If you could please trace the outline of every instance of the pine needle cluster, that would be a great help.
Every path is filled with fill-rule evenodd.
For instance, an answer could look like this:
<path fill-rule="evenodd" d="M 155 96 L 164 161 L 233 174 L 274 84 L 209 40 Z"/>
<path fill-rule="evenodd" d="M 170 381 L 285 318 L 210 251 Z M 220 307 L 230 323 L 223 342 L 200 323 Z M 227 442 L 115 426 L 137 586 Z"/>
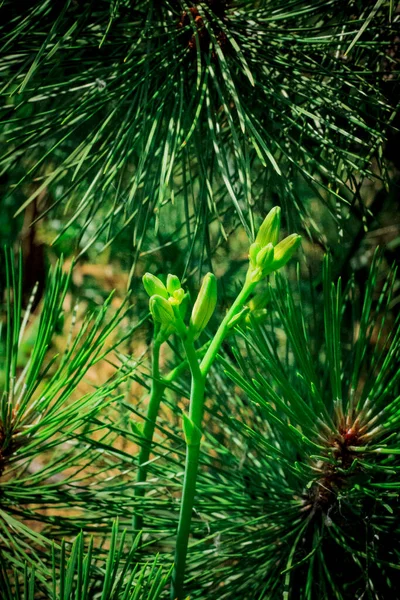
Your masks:
<path fill-rule="evenodd" d="M 216 220 L 223 240 L 239 220 L 251 238 L 254 233 L 254 205 L 264 213 L 271 202 L 282 201 L 293 231 L 302 226 L 324 245 L 327 238 L 313 215 L 312 202 L 326 206 L 343 231 L 350 213 L 361 221 L 368 217 L 362 183 L 366 177 L 388 181 L 387 164 L 381 153 L 397 111 L 389 93 L 398 78 L 394 57 L 398 16 L 392 3 L 331 0 L 327 3 L 292 0 L 248 1 L 210 0 L 196 4 L 173 0 L 132 2 L 124 0 L 94 2 L 37 0 L 21 10 L 11 2 L 4 2 L 1 30 L 5 100 L 1 115 L 4 140 L 1 166 L 9 175 L 8 188 L 18 214 L 31 203 L 40 199 L 40 214 L 63 215 L 63 225 L 55 236 L 55 242 L 69 229 L 82 255 L 97 240 L 101 249 L 110 246 L 123 227 L 133 236 L 132 260 L 134 264 L 142 248 L 148 250 L 152 239 L 146 232 L 160 229 L 187 250 L 197 244 L 199 252 L 210 252 L 207 224 Z"/>

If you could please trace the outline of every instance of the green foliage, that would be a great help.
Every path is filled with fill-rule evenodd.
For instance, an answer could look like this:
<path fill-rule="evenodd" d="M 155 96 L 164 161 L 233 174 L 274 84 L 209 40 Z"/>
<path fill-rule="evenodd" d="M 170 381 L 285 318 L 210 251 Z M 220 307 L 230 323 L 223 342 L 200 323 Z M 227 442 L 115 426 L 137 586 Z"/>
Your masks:
<path fill-rule="evenodd" d="M 0 191 L 3 205 L 0 235 L 7 248 L 0 270 L 0 492 L 0 595 L 7 600 L 184 600 L 263 600 L 395 598 L 400 585 L 399 561 L 400 376 L 399 279 L 392 262 L 399 247 L 395 187 L 385 195 L 398 173 L 388 161 L 398 133 L 398 14 L 392 1 L 320 0 L 206 0 L 198 4 L 176 0 L 31 0 L 22 7 L 7 0 L 0 3 L 1 90 L 0 125 Z M 134 276 L 147 272 L 175 273 L 166 279 L 147 274 L 142 278 L 150 306 Z M 304 232 L 299 264 L 285 266 L 301 242 L 293 231 Z M 112 288 L 133 290 L 126 300 Z M 61 255 L 73 258 L 70 270 L 65 268 Z M 282 210 L 284 232 L 278 244 Z"/>
<path fill-rule="evenodd" d="M 37 576 L 34 568 L 24 571 L 19 579 L 14 571 L 14 580 L 11 579 L 7 571 L 0 568 L 0 584 L 5 600 L 36 600 L 39 596 L 51 600 L 88 600 L 96 596 L 101 600 L 158 600 L 168 580 L 168 574 L 164 574 L 156 556 L 150 564 L 140 564 L 134 560 L 138 548 L 139 536 L 135 539 L 129 551 L 124 550 L 125 530 L 118 541 L 118 525 L 114 522 L 110 540 L 110 548 L 101 562 L 98 552 L 94 547 L 92 538 L 86 552 L 82 532 L 77 536 L 67 556 L 64 540 L 59 547 L 52 546 L 52 558 L 51 579 L 47 580 L 41 575 Z"/>
<path fill-rule="evenodd" d="M 128 312 L 124 303 L 108 318 L 111 295 L 96 313 L 86 313 L 79 331 L 75 331 L 73 314 L 70 329 L 63 339 L 63 345 L 57 352 L 54 346 L 65 316 L 64 305 L 70 275 L 64 272 L 60 262 L 50 271 L 40 316 L 31 315 L 32 297 L 26 310 L 22 310 L 21 290 L 22 286 L 21 258 L 15 266 L 12 254 L 7 251 L 5 256 L 7 277 L 5 326 L 1 334 L 2 361 L 0 370 L 2 381 L 0 421 L 0 550 L 3 563 L 21 570 L 25 563 L 39 573 L 48 564 L 49 538 L 77 534 L 82 528 L 107 533 L 111 519 L 117 516 L 118 498 L 107 495 L 106 476 L 111 474 L 111 465 L 106 450 L 112 445 L 107 424 L 100 419 L 100 412 L 123 396 L 121 387 L 127 379 L 127 373 L 117 372 L 97 386 L 92 384 L 86 394 L 79 393 L 79 385 L 90 370 L 114 350 L 123 337 L 111 341 L 111 333 L 118 328 Z M 34 327 L 34 339 L 26 346 L 27 334 Z M 97 503 L 102 495 L 101 508 Z M 34 523 L 32 529 L 26 522 Z M 136 328 L 130 328 L 130 336 Z"/>
<path fill-rule="evenodd" d="M 323 291 L 317 278 L 302 292 L 280 276 L 268 288 L 267 320 L 263 326 L 248 313 L 213 367 L 206 385 L 205 425 L 192 521 L 185 587 L 191 598 L 255 598 L 294 597 L 298 591 L 307 600 L 320 597 L 355 598 L 363 593 L 392 594 L 398 583 L 397 523 L 399 434 L 398 412 L 400 348 L 398 321 L 393 320 L 392 297 L 396 271 L 381 279 L 380 262 L 376 257 L 362 297 L 351 279 L 344 289 L 333 283 L 328 258 L 324 265 Z M 29 421 L 20 446 L 3 445 L 5 462 L 1 483 L 1 536 L 2 578 L 7 588 L 21 582 L 21 598 L 33 589 L 33 567 L 37 589 L 44 594 L 55 563 L 57 586 L 61 585 L 63 568 L 78 591 L 83 571 L 78 565 L 90 551 L 78 533 L 82 529 L 93 534 L 102 544 L 93 546 L 93 569 L 88 576 L 92 589 L 100 594 L 107 568 L 103 550 L 109 535 L 111 519 L 119 515 L 127 532 L 120 547 L 133 544 L 131 517 L 139 511 L 146 519 L 140 559 L 151 571 L 156 543 L 165 576 L 170 571 L 178 516 L 185 442 L 181 431 L 182 400 L 190 395 L 186 369 L 173 369 L 174 378 L 163 378 L 162 407 L 153 428 L 154 437 L 146 464 L 147 479 L 134 482 L 132 454 L 116 441 L 139 442 L 144 409 L 119 392 L 117 384 L 133 378 L 146 390 L 151 381 L 146 364 L 117 353 L 121 367 L 113 378 L 76 402 L 67 398 L 89 366 L 104 356 L 107 336 L 122 320 L 125 311 L 119 308 L 106 320 L 106 309 L 100 309 L 97 315 L 87 316 L 87 332 L 71 336 L 67 361 L 53 356 L 40 364 L 38 391 L 26 401 L 26 407 L 48 400 L 59 376 L 63 404 L 55 396 L 43 406 L 43 418 Z M 65 295 L 68 278 L 57 265 L 49 281 L 38 337 L 22 376 L 26 382 L 37 357 L 48 354 Z M 12 388 L 17 399 L 21 383 L 11 386 L 23 312 L 19 303 L 20 273 L 8 259 L 9 286 L 16 292 L 8 292 L 8 332 L 5 336 L 8 394 Z M 122 587 L 132 574 L 140 578 L 125 550 L 119 557 Z M 24 416 L 18 407 L 10 419 L 4 394 L 2 418 L 8 418 L 9 439 L 20 439 L 13 426 L 15 415 Z M 172 345 L 167 359 L 172 368 L 182 363 L 178 348 Z M 63 536 L 69 537 L 62 559 L 57 548 Z M 35 458 L 49 456 L 40 468 L 30 468 Z M 167 593 L 160 571 L 160 597 Z M 85 357 L 77 376 L 73 367 Z M 56 550 L 51 559 L 51 538 L 55 539 Z M 42 323 L 48 323 L 51 334 L 45 334 Z M 28 524 L 42 523 L 41 531 Z M 118 409 L 110 413 L 112 403 L 118 403 Z M 135 493 L 136 486 L 147 493 Z M 340 555 L 340 568 L 334 560 Z"/>
<path fill-rule="evenodd" d="M 232 347 L 236 360 L 220 357 L 226 373 L 236 386 L 235 390 L 217 372 L 213 405 L 210 409 L 210 421 L 220 418 L 218 442 L 209 436 L 210 453 L 218 452 L 216 459 L 203 458 L 203 465 L 210 461 L 220 465 L 218 470 L 208 467 L 199 483 L 199 499 L 196 508 L 202 520 L 197 522 L 198 538 L 189 557 L 194 587 L 193 598 L 204 597 L 196 592 L 201 585 L 216 590 L 223 581 L 219 599 L 240 595 L 246 598 L 321 598 L 390 597 L 399 586 L 398 520 L 399 424 L 399 386 L 400 342 L 398 320 L 393 322 L 390 310 L 394 276 L 392 271 L 384 281 L 379 274 L 379 261 L 375 258 L 368 281 L 366 298 L 358 298 L 352 281 L 343 292 L 331 279 L 327 259 L 324 272 L 324 309 L 317 301 L 310 316 L 305 311 L 305 295 L 291 292 L 287 283 L 280 277 L 271 291 L 270 320 L 266 327 L 256 326 L 241 331 L 242 342 Z M 318 344 L 311 345 L 324 322 L 325 331 Z M 354 305 L 361 302 L 362 310 L 358 311 Z"/>
<path fill-rule="evenodd" d="M 393 294 L 396 278 L 393 270 L 383 277 L 381 261 L 376 255 L 366 285 L 365 295 L 361 295 L 352 279 L 342 291 L 340 281 L 333 283 L 328 258 L 324 264 L 323 291 L 318 278 L 301 291 L 280 277 L 269 287 L 266 324 L 261 326 L 250 316 L 251 325 L 240 330 L 211 372 L 206 391 L 204 430 L 187 565 L 186 589 L 191 598 L 258 598 L 303 597 L 309 599 L 324 597 L 351 598 L 374 594 L 383 597 L 394 593 L 399 583 L 397 540 L 400 533 L 397 522 L 399 453 L 399 363 L 400 343 L 398 321 L 393 314 Z M 180 431 L 181 408 L 175 400 L 191 394 L 186 373 L 167 386 L 164 400 L 168 408 L 159 415 L 148 473 L 147 493 L 142 499 L 147 531 L 162 540 L 166 549 L 174 541 L 177 505 L 171 497 L 161 500 L 160 493 L 167 488 L 174 497 L 181 484 L 183 440 Z"/>
<path fill-rule="evenodd" d="M 264 213 L 272 201 L 281 200 L 294 231 L 302 226 L 325 239 L 305 197 L 324 203 L 343 227 L 351 209 L 365 216 L 361 187 L 363 177 L 388 178 L 381 151 L 395 112 L 385 94 L 385 82 L 397 80 L 389 55 L 396 36 L 397 18 L 387 3 L 354 2 L 349 0 L 269 2 L 211 0 L 197 5 L 176 0 L 130 2 L 126 0 L 89 2 L 34 0 L 22 11 L 11 1 L 2 2 L 1 36 L 5 84 L 2 89 L 5 104 L 2 110 L 4 149 L 1 166 L 11 176 L 9 189 L 19 205 L 18 212 L 45 193 L 44 212 L 54 211 L 64 218 L 56 239 L 73 226 L 82 253 L 98 238 L 99 248 L 111 245 L 121 228 L 129 228 L 133 237 L 132 259 L 137 260 L 140 250 L 152 244 L 151 222 L 172 240 L 184 242 L 190 261 L 194 246 L 202 253 L 210 250 L 208 224 L 216 219 L 222 240 L 238 217 L 251 239 L 254 233 L 254 210 Z M 25 199 L 18 190 L 28 185 Z M 378 168 L 371 170 L 371 159 L 377 160 Z"/>

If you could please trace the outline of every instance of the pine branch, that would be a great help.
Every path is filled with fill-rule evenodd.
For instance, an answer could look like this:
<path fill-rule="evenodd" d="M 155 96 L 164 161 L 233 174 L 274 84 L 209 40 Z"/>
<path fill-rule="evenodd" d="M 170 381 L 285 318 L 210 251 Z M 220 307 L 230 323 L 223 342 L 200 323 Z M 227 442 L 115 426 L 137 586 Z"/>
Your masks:
<path fill-rule="evenodd" d="M 78 534 L 71 547 L 63 541 L 59 549 L 53 545 L 51 571 L 44 576 L 38 565 L 30 569 L 15 570 L 11 577 L 2 565 L 0 569 L 0 581 L 5 600 L 15 600 L 20 597 L 29 600 L 40 597 L 50 600 L 88 600 L 95 596 L 105 600 L 158 600 L 168 581 L 169 574 L 165 573 L 156 556 L 148 565 L 135 561 L 138 548 L 139 536 L 135 540 L 130 550 L 126 552 L 126 530 L 118 537 L 118 522 L 114 522 L 110 540 L 110 549 L 105 554 L 95 547 L 92 538 L 85 549 L 83 534 Z"/>
<path fill-rule="evenodd" d="M 40 0 L 24 12 L 14 12 L 11 3 L 4 3 L 3 12 L 9 9 L 12 19 L 2 19 L 3 62 L 7 80 L 2 93 L 8 103 L 3 110 L 3 134 L 8 146 L 0 162 L 8 173 L 21 164 L 21 179 L 11 181 L 10 193 L 15 196 L 22 185 L 34 181 L 35 189 L 20 203 L 19 212 L 44 191 L 48 198 L 45 212 L 53 211 L 64 216 L 64 225 L 57 238 L 74 225 L 85 230 L 94 224 L 84 247 L 77 239 L 81 250 L 98 238 L 105 248 L 122 228 L 132 229 L 135 258 L 147 245 L 145 233 L 152 224 L 174 220 L 172 231 L 186 223 L 186 249 L 197 242 L 204 246 L 199 225 L 217 220 L 223 234 L 227 224 L 221 216 L 230 205 L 251 239 L 254 230 L 253 213 L 259 207 L 263 213 L 275 193 L 287 210 L 290 229 L 299 229 L 299 218 L 311 234 L 319 227 L 311 217 L 308 204 L 292 184 L 297 178 L 343 223 L 354 194 L 353 180 L 377 176 L 371 169 L 371 158 L 379 156 L 396 111 L 381 91 L 385 77 L 397 78 L 396 66 L 385 59 L 399 19 L 381 3 L 357 9 L 351 1 L 337 0 L 326 2 L 253 3 L 207 2 L 197 5 L 176 1 L 127 3 L 62 3 L 62 11 L 51 2 Z"/>

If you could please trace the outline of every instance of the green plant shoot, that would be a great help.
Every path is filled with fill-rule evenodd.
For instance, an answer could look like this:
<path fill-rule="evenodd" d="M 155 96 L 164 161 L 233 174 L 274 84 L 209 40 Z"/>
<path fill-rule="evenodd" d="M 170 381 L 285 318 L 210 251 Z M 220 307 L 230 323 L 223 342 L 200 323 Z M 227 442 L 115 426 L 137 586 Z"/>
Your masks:
<path fill-rule="evenodd" d="M 207 375 L 218 354 L 220 347 L 230 330 L 240 319 L 246 303 L 260 281 L 268 275 L 284 266 L 291 258 L 301 242 L 301 237 L 295 234 L 278 243 L 280 228 L 280 209 L 276 206 L 269 213 L 260 227 L 255 241 L 249 248 L 249 266 L 243 287 L 217 329 L 203 358 L 199 361 L 194 343 L 204 330 L 212 317 L 217 303 L 217 283 L 214 274 L 208 273 L 204 278 L 192 311 L 189 326 L 185 324 L 181 306 L 185 293 L 176 277 L 169 274 L 166 288 L 159 279 L 147 273 L 144 277 L 144 284 L 147 292 L 152 295 L 149 304 L 154 323 L 158 325 L 163 340 L 174 331 L 178 334 L 184 347 L 191 374 L 191 388 L 188 414 L 183 413 L 183 430 L 187 448 L 182 498 L 175 550 L 175 560 L 171 591 L 171 600 L 182 600 L 183 594 L 185 568 L 199 461 Z M 154 432 L 154 420 L 156 416 L 151 410 L 151 416 Z M 153 400 L 154 409 L 160 404 Z M 146 459 L 149 441 L 147 438 L 146 447 Z M 152 359 L 157 362 L 157 354 Z M 155 371 L 155 381 L 159 378 Z"/>

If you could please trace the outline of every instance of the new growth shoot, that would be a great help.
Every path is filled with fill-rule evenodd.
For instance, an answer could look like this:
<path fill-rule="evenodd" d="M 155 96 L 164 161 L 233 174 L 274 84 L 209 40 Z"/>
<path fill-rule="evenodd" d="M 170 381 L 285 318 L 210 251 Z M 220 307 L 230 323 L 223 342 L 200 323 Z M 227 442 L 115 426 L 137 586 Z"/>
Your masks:
<path fill-rule="evenodd" d="M 151 394 L 148 415 L 143 434 L 144 440 L 140 457 L 140 465 L 148 461 L 151 443 L 160 400 L 160 377 L 158 369 L 158 358 L 159 346 L 173 333 L 178 334 L 185 350 L 187 362 L 191 373 L 191 387 L 189 409 L 188 413 L 183 413 L 183 430 L 187 448 L 184 480 L 175 551 L 175 560 L 171 591 L 171 600 L 182 600 L 186 560 L 198 470 L 205 398 L 205 386 L 208 373 L 216 358 L 222 344 L 229 332 L 244 316 L 248 311 L 246 304 L 259 282 L 285 265 L 293 255 L 301 242 L 301 237 L 294 233 L 278 243 L 280 228 L 280 208 L 274 207 L 262 223 L 254 243 L 249 248 L 249 266 L 243 287 L 224 318 L 216 329 L 210 344 L 202 358 L 200 351 L 196 350 L 195 343 L 208 324 L 215 310 L 217 302 L 217 282 L 213 273 L 208 273 L 204 278 L 188 323 L 186 319 L 189 297 L 181 285 L 179 279 L 174 275 L 168 275 L 166 286 L 159 278 L 147 273 L 143 278 L 144 286 L 150 297 L 149 305 L 155 327 L 153 362 L 153 388 Z M 140 467 L 138 480 L 145 481 L 145 471 Z M 136 524 L 141 525 L 141 519 Z"/>

